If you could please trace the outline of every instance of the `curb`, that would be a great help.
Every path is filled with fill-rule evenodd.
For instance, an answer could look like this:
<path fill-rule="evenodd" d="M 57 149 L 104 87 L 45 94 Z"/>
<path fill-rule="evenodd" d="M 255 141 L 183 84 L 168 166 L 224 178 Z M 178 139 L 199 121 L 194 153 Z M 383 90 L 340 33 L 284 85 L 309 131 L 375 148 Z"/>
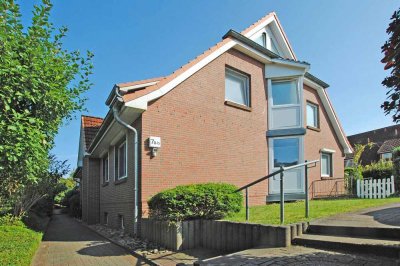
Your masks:
<path fill-rule="evenodd" d="M 145 261 L 147 263 L 153 266 L 162 266 L 162 265 L 155 262 L 134 251 L 129 248 L 110 238 L 98 232 L 90 227 L 86 224 L 82 222 L 79 222 L 79 223 L 87 228 L 98 235 L 106 239 L 110 242 L 122 248 L 134 256 Z"/>

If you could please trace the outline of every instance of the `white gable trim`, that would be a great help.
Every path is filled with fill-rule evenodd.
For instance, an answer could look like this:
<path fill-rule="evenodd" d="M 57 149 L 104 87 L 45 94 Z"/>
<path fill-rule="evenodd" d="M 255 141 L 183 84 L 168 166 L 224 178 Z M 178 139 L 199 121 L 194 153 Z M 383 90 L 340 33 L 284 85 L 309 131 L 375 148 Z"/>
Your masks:
<path fill-rule="evenodd" d="M 304 78 L 304 84 L 316 90 L 319 96 L 330 121 L 338 138 L 340 143 L 344 149 L 344 153 L 349 154 L 353 152 L 342 129 L 339 124 L 338 118 L 337 117 L 333 110 L 333 107 L 330 102 L 328 98 L 328 96 L 324 88 L 307 78 Z"/>
<path fill-rule="evenodd" d="M 157 81 L 152 81 L 154 82 L 149 82 L 135 85 L 123 87 L 120 87 L 120 90 L 126 92 L 134 90 L 139 89 L 153 85 L 157 84 L 159 82 Z"/>

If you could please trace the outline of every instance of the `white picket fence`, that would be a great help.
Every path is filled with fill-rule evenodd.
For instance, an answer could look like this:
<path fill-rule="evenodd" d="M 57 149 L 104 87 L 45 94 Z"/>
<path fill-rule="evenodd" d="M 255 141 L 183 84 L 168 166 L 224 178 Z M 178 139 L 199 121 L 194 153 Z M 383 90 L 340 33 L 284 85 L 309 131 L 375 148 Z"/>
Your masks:
<path fill-rule="evenodd" d="M 390 178 L 376 179 L 357 180 L 357 196 L 360 198 L 385 198 L 389 196 L 395 192 L 394 189 L 394 178 L 392 175 Z"/>

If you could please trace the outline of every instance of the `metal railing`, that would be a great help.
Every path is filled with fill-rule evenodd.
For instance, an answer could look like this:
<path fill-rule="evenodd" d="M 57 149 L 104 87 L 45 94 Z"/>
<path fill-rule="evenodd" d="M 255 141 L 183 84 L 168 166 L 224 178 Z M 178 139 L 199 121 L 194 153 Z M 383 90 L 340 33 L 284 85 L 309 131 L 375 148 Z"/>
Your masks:
<path fill-rule="evenodd" d="M 287 167 L 280 166 L 280 169 L 266 176 L 252 182 L 236 190 L 236 192 L 241 192 L 239 191 L 245 190 L 245 194 L 246 216 L 246 221 L 250 220 L 249 219 L 249 189 L 250 187 L 270 178 L 276 175 L 280 174 L 280 221 L 282 225 L 284 222 L 284 202 L 285 198 L 284 191 L 284 172 L 290 170 L 305 166 L 305 217 L 308 218 L 309 216 L 309 210 L 308 175 L 308 169 L 310 164 L 314 164 L 314 168 L 319 161 L 320 160 L 307 161 L 307 160 L 303 163 Z"/>

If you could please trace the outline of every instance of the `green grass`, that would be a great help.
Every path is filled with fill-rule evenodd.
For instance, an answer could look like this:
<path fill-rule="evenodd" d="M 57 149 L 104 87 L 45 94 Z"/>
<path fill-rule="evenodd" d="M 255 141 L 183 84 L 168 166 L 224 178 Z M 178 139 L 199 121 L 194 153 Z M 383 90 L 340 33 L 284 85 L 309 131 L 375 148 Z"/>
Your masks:
<path fill-rule="evenodd" d="M 307 220 L 305 217 L 305 205 L 304 201 L 301 201 L 289 203 L 285 203 L 285 224 L 289 224 L 304 221 L 308 221 L 341 213 L 356 211 L 365 208 L 400 202 L 400 198 L 396 197 L 391 198 L 381 199 L 348 199 L 314 200 L 310 201 L 310 216 Z M 254 223 L 269 224 L 280 224 L 280 203 L 275 203 L 266 205 L 250 207 L 250 222 Z M 244 208 L 238 213 L 232 214 L 225 218 L 225 220 L 244 222 L 245 220 L 245 210 Z"/>
<path fill-rule="evenodd" d="M 0 265 L 30 265 L 32 259 L 41 241 L 42 237 L 42 233 L 34 231 L 26 227 L 22 224 L 8 225 L 0 225 Z"/>

